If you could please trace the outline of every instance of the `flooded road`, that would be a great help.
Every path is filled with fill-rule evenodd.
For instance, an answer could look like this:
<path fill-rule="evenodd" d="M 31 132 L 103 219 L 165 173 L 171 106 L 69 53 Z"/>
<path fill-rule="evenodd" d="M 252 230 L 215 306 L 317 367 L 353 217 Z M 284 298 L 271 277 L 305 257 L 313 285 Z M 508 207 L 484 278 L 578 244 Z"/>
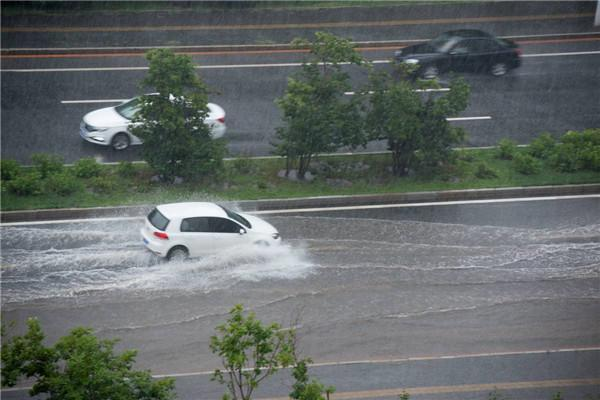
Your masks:
<path fill-rule="evenodd" d="M 475 205 L 411 208 L 402 213 L 397 210 L 381 210 L 377 213 L 354 211 L 327 215 L 263 216 L 281 231 L 285 245 L 273 249 L 238 248 L 228 254 L 177 263 L 161 261 L 143 249 L 138 231 L 142 221 L 131 220 L 2 227 L 2 308 L 5 321 L 17 321 L 17 333 L 28 316 L 38 316 L 51 342 L 78 325 L 92 326 L 101 337 L 121 338 L 120 348 L 138 348 L 138 365 L 157 374 L 209 370 L 218 366 L 218 361 L 210 352 L 208 343 L 216 325 L 223 322 L 229 309 L 238 302 L 255 311 L 262 321 L 275 321 L 298 328 L 301 353 L 317 362 L 499 351 L 508 351 L 588 346 L 600 344 L 600 199 L 594 199 L 497 204 L 494 213 L 505 212 L 505 219 L 492 216 L 478 225 L 469 218 L 493 206 Z M 520 214 L 534 218 L 526 224 Z"/>

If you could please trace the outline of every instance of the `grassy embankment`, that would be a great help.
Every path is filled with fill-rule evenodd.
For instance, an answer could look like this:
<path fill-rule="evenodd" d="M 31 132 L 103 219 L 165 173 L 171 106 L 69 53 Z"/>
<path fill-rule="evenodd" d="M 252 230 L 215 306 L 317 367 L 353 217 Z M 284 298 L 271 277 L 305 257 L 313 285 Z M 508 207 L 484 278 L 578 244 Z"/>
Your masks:
<path fill-rule="evenodd" d="M 119 205 L 152 204 L 182 201 L 215 201 L 264 199 L 340 195 L 488 188 L 595 183 L 600 182 L 600 173 L 592 171 L 559 172 L 544 165 L 537 174 L 525 175 L 517 172 L 512 161 L 496 158 L 496 150 L 461 150 L 458 165 L 436 177 L 413 176 L 405 177 L 393 177 L 389 170 L 390 160 L 388 154 L 320 157 L 315 178 L 312 182 L 296 182 L 281 178 L 276 175 L 285 165 L 284 159 L 256 159 L 242 158 L 225 162 L 225 174 L 217 181 L 205 183 L 186 183 L 170 185 L 152 181 L 152 173 L 145 164 L 127 165 L 127 175 L 123 174 L 123 166 L 102 166 L 100 176 L 90 179 L 77 178 L 84 189 L 68 195 L 61 195 L 43 192 L 37 195 L 19 196 L 6 189 L 3 183 L 1 207 L 3 211 L 26 209 L 112 206 Z M 490 177 L 482 177 L 478 170 L 481 163 L 486 166 L 485 171 L 493 171 Z"/>

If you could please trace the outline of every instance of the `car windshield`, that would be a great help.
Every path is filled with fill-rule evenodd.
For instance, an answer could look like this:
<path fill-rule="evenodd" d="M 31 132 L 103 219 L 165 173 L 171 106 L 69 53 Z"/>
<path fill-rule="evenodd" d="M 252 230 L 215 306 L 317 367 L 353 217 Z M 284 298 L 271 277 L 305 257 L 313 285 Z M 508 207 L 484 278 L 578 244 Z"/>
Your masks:
<path fill-rule="evenodd" d="M 238 214 L 222 206 L 220 206 L 226 213 L 230 218 L 249 228 L 251 228 L 252 227 L 249 221 L 248 222 L 245 218 Z"/>
<path fill-rule="evenodd" d="M 430 45 L 439 52 L 448 52 L 454 45 L 458 40 L 458 38 L 448 33 L 443 33 L 430 41 L 429 44 Z"/>
<path fill-rule="evenodd" d="M 132 119 L 137 112 L 138 112 L 140 108 L 139 103 L 140 103 L 139 98 L 136 97 L 115 107 L 115 110 L 123 117 L 127 119 Z"/>
<path fill-rule="evenodd" d="M 149 213 L 148 217 L 147 217 L 150 223 L 156 228 L 160 230 L 164 231 L 168 225 L 170 221 L 168 218 L 167 218 L 155 208 Z"/>

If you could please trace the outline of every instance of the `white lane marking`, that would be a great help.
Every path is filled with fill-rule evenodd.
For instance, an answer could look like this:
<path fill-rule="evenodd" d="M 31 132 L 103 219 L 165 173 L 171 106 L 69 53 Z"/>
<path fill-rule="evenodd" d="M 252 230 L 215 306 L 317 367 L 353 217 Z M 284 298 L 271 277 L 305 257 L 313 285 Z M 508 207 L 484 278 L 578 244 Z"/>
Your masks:
<path fill-rule="evenodd" d="M 450 91 L 450 88 L 430 88 L 428 89 L 416 89 L 415 92 L 421 92 L 419 93 L 426 92 L 446 92 Z M 344 92 L 344 96 L 345 95 L 351 96 L 356 94 L 356 92 L 352 91 L 347 91 L 349 92 Z M 372 94 L 375 92 L 371 91 L 368 91 L 367 94 Z"/>
<path fill-rule="evenodd" d="M 275 48 L 285 46 L 289 46 L 289 43 L 282 43 L 278 44 L 250 45 L 204 45 L 200 46 L 196 45 L 160 46 L 124 46 L 120 47 L 116 46 L 92 47 L 32 48 L 0 48 L 0 51 L 58 51 L 107 50 L 147 50 L 159 48 L 160 49 L 192 49 L 215 48 L 220 48 L 225 47 L 239 49 L 250 49 L 258 47 L 271 47 Z M 593 31 L 589 32 L 555 33 L 503 36 L 499 36 L 500 38 L 507 39 L 541 38 L 547 37 L 551 37 L 596 35 L 600 34 L 598 31 Z M 433 38 L 424 38 L 422 39 L 386 40 L 378 41 L 357 41 L 352 43 L 358 46 L 365 45 L 376 45 L 389 44 L 393 45 L 399 43 L 416 43 L 430 41 Z"/>
<path fill-rule="evenodd" d="M 524 54 L 520 56 L 524 58 L 541 57 L 546 57 L 567 56 L 592 55 L 596 54 L 600 54 L 600 51 L 583 51 L 581 52 L 571 52 L 551 53 L 529 54 Z"/>
<path fill-rule="evenodd" d="M 478 117 L 460 117 L 446 118 L 446 120 L 451 122 L 454 121 L 462 121 L 481 120 L 490 120 L 493 118 L 490 116 L 480 116 Z"/>
<path fill-rule="evenodd" d="M 333 211 L 362 210 L 377 209 L 396 208 L 422 207 L 456 205 L 483 204 L 518 202 L 549 201 L 550 200 L 565 200 L 585 198 L 600 198 L 600 194 L 593 194 L 589 195 L 552 196 L 542 197 L 533 197 L 517 198 L 495 199 L 469 200 L 414 203 L 388 204 L 378 205 L 350 206 L 327 207 L 315 208 L 305 208 L 278 210 L 271 210 L 248 212 L 252 214 L 272 214 L 303 213 Z"/>
<path fill-rule="evenodd" d="M 423 356 L 399 358 L 381 359 L 373 359 L 333 362 L 314 363 L 308 365 L 311 367 L 320 367 L 339 366 L 361 364 L 389 364 L 420 361 L 432 361 L 492 357 L 497 357 L 521 355 L 553 354 L 556 353 L 571 353 L 596 351 L 600 351 L 600 347 L 583 347 L 579 348 L 565 348 L 542 350 L 497 352 L 432 356 Z M 209 371 L 200 371 L 184 373 L 161 374 L 153 375 L 154 378 L 158 379 L 170 377 L 175 378 L 182 377 L 205 376 L 212 375 L 214 370 Z M 32 389 L 29 387 L 18 387 L 16 388 L 8 388 L 0 390 L 3 392 L 12 392 Z"/>
<path fill-rule="evenodd" d="M 32 73 L 37 72 L 86 72 L 109 71 L 131 71 L 148 70 L 148 67 L 91 67 L 87 68 L 58 68 L 36 69 L 0 69 L 0 72 Z M 299 67 L 303 63 L 266 63 L 264 64 L 243 64 L 207 65 L 195 66 L 196 69 L 225 69 L 248 68 L 267 68 L 290 67 Z M 545 53 L 535 54 L 525 54 L 521 56 L 525 58 L 542 57 L 574 56 L 589 55 L 599 55 L 600 51 L 586 51 L 584 52 Z M 386 64 L 391 63 L 391 60 L 373 60 L 371 64 Z"/>
<path fill-rule="evenodd" d="M 101 100 L 64 100 L 60 102 L 63 104 L 79 104 L 98 103 L 110 103 L 123 102 L 131 99 L 103 99 L 105 100 L 99 99 Z"/>
<path fill-rule="evenodd" d="M 249 214 L 262 215 L 297 213 L 305 213 L 335 211 L 344 211 L 395 208 L 423 207 L 457 205 L 483 204 L 542 201 L 579 199 L 592 198 L 600 198 L 600 194 L 590 194 L 588 195 L 577 195 L 534 197 L 509 198 L 501 199 L 464 200 L 412 203 L 396 203 L 376 205 L 321 207 L 255 211 L 244 211 Z M 102 222 L 142 220 L 143 216 L 136 217 L 112 217 L 90 218 L 55 220 L 4 223 L 0 223 L 0 227 L 62 224 L 90 222 Z M 341 198 L 347 198 L 349 199 L 355 196 L 350 195 L 348 196 L 338 196 Z M 308 197 L 305 199 L 318 199 L 324 197 Z M 298 200 L 296 197 L 288 200 Z M 328 196 L 331 197 L 339 197 L 337 196 Z"/>

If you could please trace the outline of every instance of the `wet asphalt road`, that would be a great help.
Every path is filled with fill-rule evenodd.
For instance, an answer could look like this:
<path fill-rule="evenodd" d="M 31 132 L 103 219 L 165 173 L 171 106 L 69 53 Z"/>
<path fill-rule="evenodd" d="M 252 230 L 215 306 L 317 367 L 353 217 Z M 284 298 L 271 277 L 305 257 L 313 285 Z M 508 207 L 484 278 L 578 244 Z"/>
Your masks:
<path fill-rule="evenodd" d="M 565 2 L 544 6 L 537 3 L 509 5 L 496 4 L 453 7 L 412 7 L 389 10 L 371 9 L 366 13 L 325 11 L 309 13 L 300 19 L 317 23 L 336 21 L 348 26 L 322 28 L 358 41 L 375 40 L 410 40 L 431 38 L 443 30 L 462 27 L 482 28 L 500 35 L 516 35 L 524 51 L 523 66 L 500 79 L 478 74 L 465 75 L 472 87 L 471 105 L 460 117 L 491 117 L 485 120 L 456 122 L 469 132 L 465 145 L 476 146 L 495 145 L 502 138 L 509 137 L 520 143 L 527 143 L 535 136 L 546 131 L 558 135 L 568 130 L 595 127 L 600 124 L 600 105 L 597 94 L 600 83 L 600 42 L 597 36 L 574 38 L 568 34 L 596 32 L 589 2 L 574 3 Z M 146 63 L 142 55 L 80 55 L 75 51 L 59 57 L 2 57 L 2 113 L 2 156 L 28 163 L 32 152 L 60 153 L 68 163 L 89 156 L 105 161 L 140 160 L 140 147 L 118 153 L 109 148 L 83 142 L 78 135 L 80 120 L 87 112 L 117 103 L 82 103 L 77 101 L 99 101 L 128 98 L 150 90 L 138 87 L 145 74 Z M 194 19 L 183 14 L 151 18 L 115 16 L 112 20 L 103 14 L 80 19 L 3 17 L 2 49 L 30 47 L 71 47 L 181 45 L 287 43 L 292 37 L 309 35 L 320 27 L 299 29 L 289 26 L 301 22 L 296 14 L 236 12 L 211 17 L 203 14 Z M 232 156 L 269 155 L 275 130 L 281 123 L 280 113 L 273 101 L 284 93 L 288 76 L 297 71 L 303 55 L 295 53 L 229 51 L 224 53 L 197 54 L 193 57 L 205 82 L 214 90 L 210 100 L 223 106 L 227 113 L 229 149 Z M 53 32 L 6 31 L 29 26 L 55 28 L 69 27 L 126 29 L 146 23 L 143 27 L 196 25 L 194 29 L 173 30 Z M 370 60 L 381 61 L 376 68 L 389 69 L 391 65 L 384 63 L 394 54 L 392 48 L 364 50 L 363 54 Z M 395 26 L 350 26 L 357 21 L 371 23 L 380 21 L 397 20 Z M 364 75 L 351 70 L 353 83 L 358 87 L 364 80 Z M 526 35 L 567 34 L 567 36 L 529 39 Z M 372 142 L 366 150 L 385 150 L 385 143 Z M 273 29 L 247 28 L 266 23 L 282 25 Z M 226 29 L 195 29 L 203 24 L 212 24 Z M 538 20 L 507 20 L 502 18 L 529 18 L 533 16 Z M 480 17 L 492 17 L 494 21 L 478 22 Z M 577 17 L 548 18 L 551 14 Z M 445 86 L 449 77 L 445 76 L 440 79 Z M 419 19 L 430 18 L 431 24 Z"/>
<path fill-rule="evenodd" d="M 121 348 L 138 348 L 138 366 L 158 374 L 209 371 L 219 365 L 207 346 L 209 338 L 233 304 L 242 303 L 264 320 L 297 325 L 301 352 L 319 362 L 525 351 L 598 346 L 599 337 L 600 198 L 475 205 L 470 204 L 355 212 L 264 216 L 282 232 L 286 245 L 263 252 L 243 247 L 230 254 L 176 264 L 160 262 L 143 249 L 137 233 L 139 221 L 81 223 L 33 226 L 2 226 L 2 307 L 5 320 L 16 320 L 20 329 L 28 316 L 39 316 L 51 342 L 77 325 L 92 326 L 101 337 L 121 337 Z M 545 361 L 534 355 L 519 355 L 484 367 L 467 358 L 446 365 L 430 384 L 492 383 L 499 379 L 514 381 L 599 377 L 597 352 L 566 355 L 558 370 L 532 366 Z M 399 378 L 391 373 L 388 381 L 366 379 L 349 384 L 342 373 L 320 371 L 345 390 L 367 390 L 366 382 L 379 382 L 378 388 L 399 388 Z M 452 379 L 459 364 L 480 372 L 465 380 Z M 184 379 L 181 383 L 192 400 L 195 385 Z M 407 373 L 401 386 L 422 386 Z M 281 387 L 264 393 L 281 395 Z M 218 393 L 206 385 L 207 393 Z M 584 385 L 580 394 L 591 388 Z"/>

